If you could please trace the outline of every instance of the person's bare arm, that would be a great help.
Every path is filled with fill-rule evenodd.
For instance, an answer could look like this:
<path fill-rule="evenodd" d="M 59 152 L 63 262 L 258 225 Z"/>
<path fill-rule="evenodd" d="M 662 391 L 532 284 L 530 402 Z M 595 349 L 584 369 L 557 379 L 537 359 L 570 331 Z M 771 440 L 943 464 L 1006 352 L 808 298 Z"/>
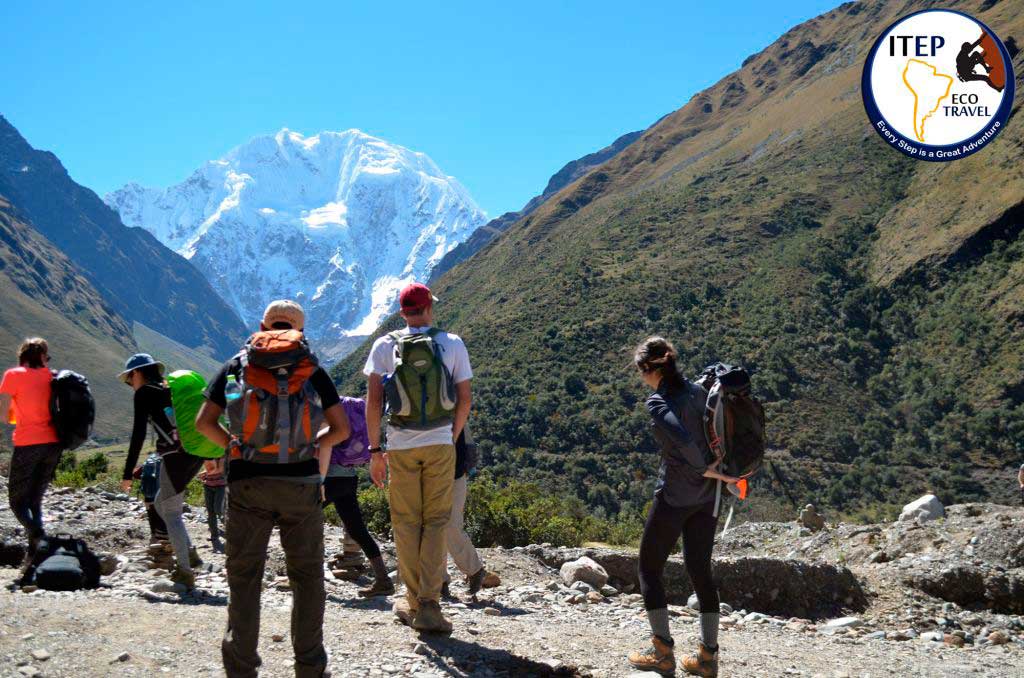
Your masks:
<path fill-rule="evenodd" d="M 329 428 L 320 430 L 317 439 L 318 445 L 322 451 L 321 456 L 326 456 L 329 460 L 331 448 L 335 445 L 347 439 L 351 434 L 349 421 L 342 406 L 339 402 L 323 411 Z"/>
<path fill-rule="evenodd" d="M 378 374 L 371 374 L 368 379 L 368 389 L 365 410 L 368 437 L 370 448 L 381 447 L 381 435 L 383 391 L 382 376 Z"/>
<path fill-rule="evenodd" d="M 223 412 L 222 408 L 209 400 L 206 400 L 198 412 L 195 423 L 197 431 L 222 448 L 227 448 L 231 439 L 229 432 L 221 425 L 219 418 Z"/>
<path fill-rule="evenodd" d="M 8 417 L 11 406 L 11 395 L 7 393 L 0 393 L 0 413 L 4 418 L 4 424 L 8 423 L 9 419 Z"/>
<path fill-rule="evenodd" d="M 366 420 L 369 443 L 371 448 L 379 448 L 381 444 L 381 433 L 383 393 L 382 377 L 378 374 L 371 374 L 368 379 L 368 390 L 366 402 Z M 379 452 L 371 454 L 370 469 L 370 474 L 373 485 L 383 489 L 387 475 L 387 455 Z"/>
<path fill-rule="evenodd" d="M 468 379 L 456 384 L 457 399 L 453 423 L 453 441 L 458 439 L 468 420 L 470 414 L 472 403 L 471 380 Z"/>

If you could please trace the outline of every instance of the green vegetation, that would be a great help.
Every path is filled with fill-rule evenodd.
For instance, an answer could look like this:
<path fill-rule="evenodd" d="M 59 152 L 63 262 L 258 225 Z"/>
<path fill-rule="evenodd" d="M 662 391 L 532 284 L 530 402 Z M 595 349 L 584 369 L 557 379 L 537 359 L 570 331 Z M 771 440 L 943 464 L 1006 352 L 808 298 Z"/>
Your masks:
<path fill-rule="evenodd" d="M 470 482 L 466 508 L 466 530 L 476 546 L 483 547 L 503 546 L 508 547 L 544 543 L 560 546 L 579 546 L 590 540 L 622 545 L 635 545 L 639 540 L 643 519 L 640 515 L 623 513 L 614 521 L 596 517 L 583 501 L 570 495 L 553 495 L 534 483 L 515 481 L 508 483 L 496 481 L 491 473 L 484 473 Z M 376 534 L 391 535 L 390 516 L 386 491 L 368 484 L 359 493 L 360 506 L 369 529 Z M 328 523 L 340 524 L 332 505 L 327 512 Z"/>
<path fill-rule="evenodd" d="M 97 484 L 97 480 L 102 476 L 107 476 L 109 469 L 109 460 L 105 454 L 97 452 L 81 460 L 74 452 L 66 452 L 62 455 L 53 484 L 59 486 L 80 488 L 90 485 Z"/>

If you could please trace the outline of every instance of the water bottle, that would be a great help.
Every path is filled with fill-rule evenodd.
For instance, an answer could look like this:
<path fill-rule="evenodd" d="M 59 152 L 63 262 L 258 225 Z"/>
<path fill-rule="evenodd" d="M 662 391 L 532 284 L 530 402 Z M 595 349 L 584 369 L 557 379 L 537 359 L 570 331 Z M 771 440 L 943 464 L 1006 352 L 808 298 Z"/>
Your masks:
<path fill-rule="evenodd" d="M 228 404 L 240 398 L 242 394 L 241 384 L 240 386 L 235 375 L 228 375 L 225 386 L 225 399 Z"/>

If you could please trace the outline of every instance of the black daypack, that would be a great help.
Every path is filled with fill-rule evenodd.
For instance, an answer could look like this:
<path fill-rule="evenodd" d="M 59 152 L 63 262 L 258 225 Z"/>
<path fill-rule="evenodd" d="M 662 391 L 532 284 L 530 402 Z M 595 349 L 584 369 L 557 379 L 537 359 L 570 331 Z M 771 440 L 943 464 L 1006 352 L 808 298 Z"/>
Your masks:
<path fill-rule="evenodd" d="M 57 591 L 72 591 L 82 589 L 93 589 L 98 587 L 100 579 L 100 561 L 83 540 L 68 535 L 44 536 L 22 580 L 22 585 L 31 584 L 43 589 Z"/>
<path fill-rule="evenodd" d="M 706 368 L 694 381 L 709 392 L 704 416 L 705 432 L 710 449 L 722 463 L 721 471 L 734 476 L 744 476 L 756 472 L 763 463 L 766 447 L 764 406 L 751 394 L 751 382 L 749 373 L 743 368 L 722 363 L 717 363 Z"/>
<path fill-rule="evenodd" d="M 52 371 L 50 410 L 52 422 L 57 433 L 60 445 L 63 450 L 72 450 L 82 445 L 91 436 L 95 417 L 95 402 L 89 388 L 88 380 L 84 376 L 69 370 Z"/>
<path fill-rule="evenodd" d="M 153 502 L 160 486 L 160 476 L 162 464 L 162 459 L 159 454 L 153 453 L 146 460 L 142 466 L 140 477 L 140 491 L 146 502 Z"/>

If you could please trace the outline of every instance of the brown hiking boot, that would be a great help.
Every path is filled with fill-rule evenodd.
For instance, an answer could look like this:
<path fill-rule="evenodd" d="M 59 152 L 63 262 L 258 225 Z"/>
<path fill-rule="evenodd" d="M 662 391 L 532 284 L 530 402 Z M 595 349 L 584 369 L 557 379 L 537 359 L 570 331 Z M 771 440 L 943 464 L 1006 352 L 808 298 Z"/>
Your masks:
<path fill-rule="evenodd" d="M 358 594 L 362 597 L 368 598 L 380 596 L 387 596 L 395 593 L 395 587 L 390 578 L 386 577 L 382 579 L 380 578 L 375 579 L 369 587 L 358 590 Z"/>
<path fill-rule="evenodd" d="M 482 584 L 482 588 L 494 588 L 501 585 L 501 579 L 496 573 L 487 571 L 483 577 Z"/>
<path fill-rule="evenodd" d="M 175 583 L 179 583 L 184 585 L 186 589 L 192 591 L 195 587 L 195 576 L 193 572 L 187 571 L 177 567 L 176 566 L 170 576 L 170 580 Z"/>
<path fill-rule="evenodd" d="M 703 643 L 699 643 L 698 651 L 694 654 L 685 656 L 682 661 L 682 667 L 688 674 L 700 676 L 707 678 L 716 678 L 718 675 L 718 650 L 713 653 L 708 650 Z"/>
<path fill-rule="evenodd" d="M 416 608 L 412 608 L 406 596 L 397 597 L 393 605 L 393 613 L 400 622 L 408 626 L 412 626 L 414 618 L 417 612 Z"/>
<path fill-rule="evenodd" d="M 190 546 L 189 551 L 189 566 L 194 569 L 199 567 L 204 564 L 195 546 Z"/>
<path fill-rule="evenodd" d="M 420 631 L 439 633 L 451 633 L 453 626 L 443 615 L 437 601 L 422 599 L 419 602 L 419 608 L 413 620 L 412 627 Z"/>
<path fill-rule="evenodd" d="M 635 668 L 640 670 L 657 672 L 663 675 L 674 675 L 676 666 L 673 650 L 673 647 L 657 636 L 652 636 L 651 645 L 646 651 L 631 653 L 628 658 L 629 663 Z"/>

